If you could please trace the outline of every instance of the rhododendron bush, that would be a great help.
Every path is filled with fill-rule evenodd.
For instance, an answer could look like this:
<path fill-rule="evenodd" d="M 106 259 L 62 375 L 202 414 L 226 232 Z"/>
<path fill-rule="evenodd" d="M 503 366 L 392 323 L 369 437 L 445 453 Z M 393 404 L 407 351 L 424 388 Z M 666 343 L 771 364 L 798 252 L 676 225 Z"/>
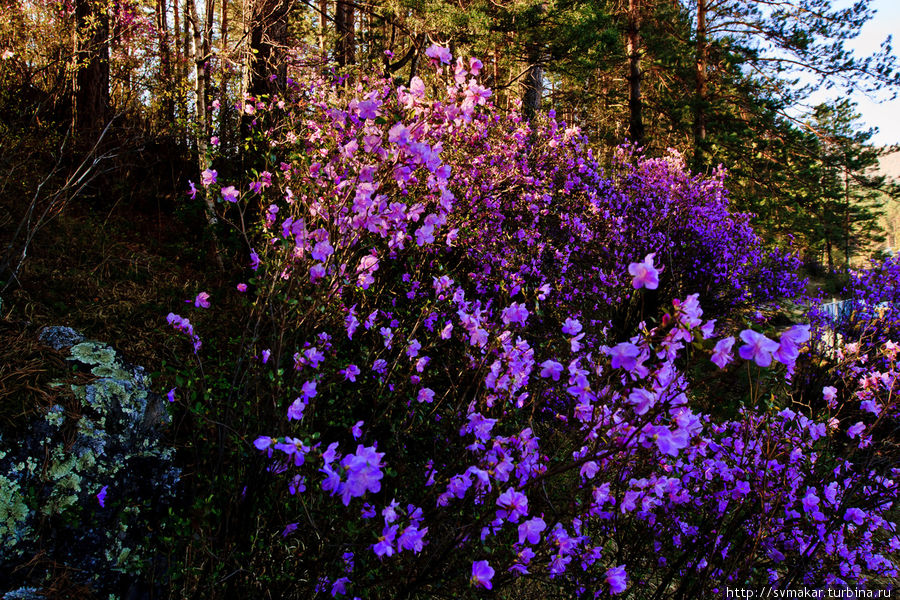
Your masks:
<path fill-rule="evenodd" d="M 800 324 L 772 337 L 750 330 L 729 332 L 716 325 L 742 307 L 798 294 L 794 257 L 765 250 L 742 215 L 729 212 L 723 174 L 692 176 L 676 153 L 654 160 L 622 147 L 604 171 L 578 131 L 549 117 L 531 125 L 490 105 L 491 92 L 479 83 L 480 61 L 455 60 L 436 46 L 429 51 L 433 72 L 406 87 L 371 78 L 357 85 L 297 72 L 282 97 L 240 103 L 262 150 L 250 182 L 224 181 L 211 169 L 203 174 L 201 192 L 217 197 L 224 216 L 247 236 L 247 275 L 234 293 L 246 294 L 250 369 L 263 381 L 283 418 L 263 425 L 252 443 L 266 462 L 272 486 L 245 493 L 281 495 L 277 543 L 291 549 L 282 567 L 293 592 L 337 597 L 478 596 L 488 590 L 556 590 L 587 597 L 632 593 L 636 597 L 702 597 L 727 586 L 856 585 L 896 573 L 893 553 L 898 543 L 889 511 L 897 493 L 893 471 L 852 442 L 874 425 L 849 433 L 840 418 L 806 414 L 790 404 L 790 374 L 809 343 L 809 328 Z M 776 374 L 765 391 L 784 400 L 776 409 L 756 385 L 737 418 L 728 421 L 693 409 L 689 365 L 700 362 L 714 375 L 721 369 Z M 169 316 L 203 360 L 203 335 L 184 316 Z M 887 410 L 894 405 L 892 370 L 876 393 Z M 194 310 L 216 310 L 216 298 L 196 297 Z"/>

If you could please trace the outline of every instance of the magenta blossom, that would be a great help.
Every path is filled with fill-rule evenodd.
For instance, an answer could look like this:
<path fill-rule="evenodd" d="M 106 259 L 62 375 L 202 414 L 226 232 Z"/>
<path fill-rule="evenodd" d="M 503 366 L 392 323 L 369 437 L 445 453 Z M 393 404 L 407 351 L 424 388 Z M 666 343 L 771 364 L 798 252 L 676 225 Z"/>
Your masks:
<path fill-rule="evenodd" d="M 654 266 L 653 261 L 655 253 L 650 253 L 645 258 L 643 262 L 635 263 L 631 263 L 628 268 L 629 274 L 633 275 L 632 285 L 635 290 L 644 287 L 651 290 L 657 289 L 659 284 L 659 270 Z"/>
<path fill-rule="evenodd" d="M 246 292 L 248 288 L 246 284 L 244 283 L 238 283 L 236 287 L 236 288 L 239 292 L 244 293 Z"/>
<path fill-rule="evenodd" d="M 221 190 L 221 194 L 224 200 L 232 203 L 236 203 L 239 198 L 239 191 L 233 186 L 227 186 Z"/>
<path fill-rule="evenodd" d="M 207 187 L 216 182 L 217 178 L 217 171 L 209 169 L 205 169 L 201 174 L 201 185 Z"/>
<path fill-rule="evenodd" d="M 209 300 L 210 296 L 207 292 L 200 292 L 196 297 L 194 301 L 194 305 L 198 308 L 209 308 L 210 304 Z"/>
<path fill-rule="evenodd" d="M 435 44 L 426 50 L 426 56 L 432 59 L 436 63 L 445 64 L 449 64 L 452 58 L 452 56 L 448 48 L 445 48 Z"/>

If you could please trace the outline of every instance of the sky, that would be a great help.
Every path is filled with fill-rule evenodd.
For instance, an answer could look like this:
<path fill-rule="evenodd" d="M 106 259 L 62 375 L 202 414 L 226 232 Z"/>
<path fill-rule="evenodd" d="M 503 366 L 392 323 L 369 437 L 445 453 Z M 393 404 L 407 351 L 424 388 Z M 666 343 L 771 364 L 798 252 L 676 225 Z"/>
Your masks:
<path fill-rule="evenodd" d="M 877 11 L 875 17 L 865 25 L 860 36 L 848 44 L 861 56 L 873 53 L 879 48 L 882 41 L 889 35 L 893 35 L 892 44 L 894 53 L 900 66 L 900 0 L 870 0 L 870 7 Z M 891 101 L 877 103 L 861 95 L 851 96 L 858 103 L 858 111 L 862 116 L 861 120 L 865 127 L 878 127 L 880 132 L 871 139 L 872 144 L 877 146 L 900 144 L 900 97 Z"/>

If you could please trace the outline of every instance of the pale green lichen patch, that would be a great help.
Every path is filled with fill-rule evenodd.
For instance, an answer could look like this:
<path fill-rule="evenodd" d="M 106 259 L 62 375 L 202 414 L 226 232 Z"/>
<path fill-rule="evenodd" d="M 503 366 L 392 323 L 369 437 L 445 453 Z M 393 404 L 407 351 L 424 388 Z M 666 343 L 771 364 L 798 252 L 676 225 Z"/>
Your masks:
<path fill-rule="evenodd" d="M 116 352 L 108 345 L 92 341 L 83 342 L 71 347 L 70 352 L 71 356 L 70 360 L 74 360 L 90 366 L 99 365 L 112 365 L 116 363 Z"/>
<path fill-rule="evenodd" d="M 12 550 L 16 545 L 29 531 L 27 520 L 31 512 L 25 501 L 18 483 L 0 474 L 0 549 Z"/>

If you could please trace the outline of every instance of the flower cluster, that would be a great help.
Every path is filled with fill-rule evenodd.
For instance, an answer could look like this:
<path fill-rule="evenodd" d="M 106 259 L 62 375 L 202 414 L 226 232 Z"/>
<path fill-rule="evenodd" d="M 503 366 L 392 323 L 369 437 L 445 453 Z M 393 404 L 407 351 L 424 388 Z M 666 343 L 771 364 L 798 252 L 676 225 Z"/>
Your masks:
<path fill-rule="evenodd" d="M 253 361 L 286 416 L 254 441 L 270 471 L 281 476 L 290 494 L 288 527 L 277 527 L 323 558 L 303 578 L 333 596 L 433 592 L 449 584 L 466 593 L 501 587 L 526 574 L 581 595 L 625 593 L 631 586 L 679 587 L 681 596 L 700 597 L 737 583 L 782 586 L 811 581 L 848 584 L 895 574 L 894 559 L 882 541 L 895 535 L 888 509 L 898 493 L 891 468 L 853 460 L 835 447 L 843 426 L 784 406 L 769 411 L 753 396 L 729 419 L 701 412 L 693 403 L 693 363 L 712 361 L 717 376 L 738 360 L 793 374 L 810 344 L 810 327 L 798 324 L 781 333 L 717 331 L 716 320 L 743 303 L 769 301 L 798 290 L 796 278 L 775 283 L 792 259 L 765 252 L 743 216 L 728 211 L 722 171 L 709 178 L 689 174 L 677 154 L 651 160 L 620 149 L 610 170 L 602 170 L 578 131 L 550 117 L 533 127 L 495 108 L 478 78 L 479 62 L 454 59 L 444 47 L 426 53 L 437 73 L 399 87 L 377 78 L 351 86 L 305 74 L 293 79 L 284 98 L 251 99 L 257 136 L 267 149 L 252 181 L 221 202 L 224 209 L 258 216 L 251 261 L 256 315 L 279 315 L 271 340 L 253 339 L 264 359 Z M 173 315 L 172 324 L 187 332 L 186 321 Z M 874 398 L 868 409 L 886 411 Z"/>

